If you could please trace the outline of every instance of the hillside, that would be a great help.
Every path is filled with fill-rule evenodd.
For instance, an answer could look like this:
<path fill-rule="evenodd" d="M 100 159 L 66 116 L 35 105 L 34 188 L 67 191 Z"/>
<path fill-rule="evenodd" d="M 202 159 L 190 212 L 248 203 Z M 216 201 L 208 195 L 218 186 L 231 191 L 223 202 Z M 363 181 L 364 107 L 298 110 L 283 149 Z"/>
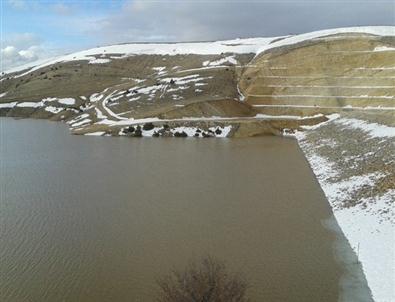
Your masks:
<path fill-rule="evenodd" d="M 296 36 L 267 38 L 240 39 L 215 42 L 154 44 L 124 44 L 96 48 L 49 60 L 36 65 L 19 67 L 2 74 L 1 81 L 0 115 L 5 116 L 43 118 L 67 121 L 75 134 L 93 133 L 119 135 L 125 126 L 153 122 L 160 127 L 171 120 L 175 126 L 185 126 L 179 119 L 189 118 L 188 127 L 199 118 L 200 125 L 207 131 L 209 126 L 232 126 L 233 130 L 228 134 L 236 136 L 256 135 L 268 133 L 279 134 L 286 128 L 296 129 L 301 125 L 320 122 L 324 118 L 316 114 L 337 112 L 354 107 L 358 109 L 382 109 L 393 106 L 394 67 L 390 64 L 395 61 L 393 27 L 370 27 L 329 30 Z M 220 121 L 217 117 L 228 118 Z M 206 136 L 212 136 L 211 130 Z"/>

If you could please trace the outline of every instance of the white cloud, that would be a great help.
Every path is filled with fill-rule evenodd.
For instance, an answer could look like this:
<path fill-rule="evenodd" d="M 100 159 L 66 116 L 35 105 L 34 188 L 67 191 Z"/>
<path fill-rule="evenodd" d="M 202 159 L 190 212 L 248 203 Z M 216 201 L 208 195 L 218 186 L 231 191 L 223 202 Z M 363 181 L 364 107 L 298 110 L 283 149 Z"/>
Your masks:
<path fill-rule="evenodd" d="M 26 9 L 27 7 L 27 2 L 23 0 L 8 0 L 8 4 L 12 7 L 16 9 Z"/>
<path fill-rule="evenodd" d="M 49 47 L 43 43 L 41 38 L 34 34 L 30 33 L 21 33 L 15 34 L 8 34 L 3 37 L 4 38 L 1 42 L 1 47 L 0 51 L 1 57 L 1 64 L 0 68 L 2 71 L 13 67 L 31 62 L 36 60 L 45 58 L 53 55 L 53 54 Z"/>
<path fill-rule="evenodd" d="M 45 52 L 40 46 L 31 46 L 25 49 L 18 49 L 14 46 L 10 45 L 1 49 L 1 70 L 6 70 L 14 66 L 20 65 L 37 60 L 42 57 Z"/>
<path fill-rule="evenodd" d="M 291 33 L 302 33 L 327 28 L 364 25 L 394 25 L 393 16 L 395 12 L 395 8 L 389 9 L 385 1 L 378 5 L 372 1 L 367 1 L 362 4 L 358 1 L 351 1 L 342 6 L 342 11 L 338 9 L 340 1 L 319 0 L 303 2 L 295 0 L 261 1 L 245 1 L 223 0 L 210 1 L 176 0 L 147 1 L 142 0 L 126 1 L 122 8 L 116 12 L 112 12 L 100 20 L 87 32 L 103 43 L 138 41 L 153 41 L 157 39 L 164 41 L 182 41 L 224 39 L 239 37 L 268 36 L 285 35 Z"/>
<path fill-rule="evenodd" d="M 37 60 L 39 56 L 41 51 L 42 51 L 40 47 L 38 46 L 32 46 L 25 50 L 20 50 L 18 53 L 19 55 L 22 59 L 31 61 L 33 60 Z"/>
<path fill-rule="evenodd" d="M 3 38 L 0 42 L 1 57 L 0 60 L 0 70 L 3 71 L 11 68 L 38 60 L 46 59 L 70 52 L 81 50 L 85 46 L 78 45 L 74 46 L 70 44 L 59 44 L 59 42 L 53 41 L 46 41 L 36 34 L 28 32 L 23 33 L 5 33 L 2 38 Z"/>
<path fill-rule="evenodd" d="M 7 59 L 10 58 L 16 54 L 17 52 L 16 48 L 13 46 L 8 46 L 2 49 L 1 50 L 1 54 L 3 59 Z"/>

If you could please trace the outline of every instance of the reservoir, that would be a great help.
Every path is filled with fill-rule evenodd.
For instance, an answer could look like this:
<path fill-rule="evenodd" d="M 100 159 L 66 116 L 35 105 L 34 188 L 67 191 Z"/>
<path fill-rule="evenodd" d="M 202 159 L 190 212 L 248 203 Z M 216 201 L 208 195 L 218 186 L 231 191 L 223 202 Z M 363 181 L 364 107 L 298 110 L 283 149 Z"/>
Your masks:
<path fill-rule="evenodd" d="M 268 137 L 245 139 L 143 138 L 125 138 L 72 136 L 65 125 L 55 122 L 1 118 L 0 166 L 0 300 L 5 302 L 38 301 L 104 302 L 109 301 L 155 301 L 158 288 L 156 280 L 175 269 L 182 269 L 191 261 L 209 255 L 224 262 L 230 271 L 239 272 L 248 280 L 250 301 L 322 301 L 339 301 L 345 286 L 355 288 L 346 277 L 347 269 L 337 255 L 336 248 L 351 255 L 352 251 L 336 225 L 327 226 L 332 217 L 332 211 L 296 141 L 288 138 Z M 360 293 L 369 301 L 365 292 L 369 292 L 362 275 Z"/>

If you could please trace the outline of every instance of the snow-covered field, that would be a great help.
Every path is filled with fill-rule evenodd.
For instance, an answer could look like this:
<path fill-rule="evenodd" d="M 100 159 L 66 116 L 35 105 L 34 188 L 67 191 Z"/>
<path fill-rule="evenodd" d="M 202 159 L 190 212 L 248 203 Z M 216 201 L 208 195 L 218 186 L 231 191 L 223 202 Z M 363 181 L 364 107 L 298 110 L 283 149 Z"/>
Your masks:
<path fill-rule="evenodd" d="M 15 107 L 26 108 L 42 108 L 47 111 L 50 112 L 56 111 L 59 112 L 65 109 L 65 106 L 54 106 L 60 104 L 64 105 L 69 106 L 75 105 L 75 99 L 73 98 L 62 98 L 48 97 L 50 98 L 45 98 L 40 101 L 36 102 L 18 102 L 0 103 L 0 108 L 6 108 L 11 109 Z"/>
<path fill-rule="evenodd" d="M 43 67 L 62 62 L 83 60 L 87 61 L 91 64 L 100 64 L 107 63 L 113 60 L 133 55 L 145 54 L 152 55 L 183 55 L 188 54 L 211 55 L 226 53 L 235 53 L 239 54 L 248 53 L 256 53 L 262 46 L 267 45 L 280 37 L 270 37 L 268 38 L 256 38 L 238 39 L 222 41 L 205 42 L 185 43 L 144 43 L 124 44 L 105 46 L 82 51 L 55 58 L 34 62 L 7 70 L 6 73 L 11 73 L 25 70 L 27 71 L 16 76 L 20 77 Z M 225 62 L 212 62 L 206 64 L 210 66 L 216 66 Z M 234 62 L 230 56 L 226 61 Z M 107 55 L 118 55 L 118 57 L 112 56 L 107 58 Z"/>
<path fill-rule="evenodd" d="M 311 32 L 303 34 L 288 37 L 272 43 L 264 45 L 257 52 L 257 54 L 261 53 L 273 48 L 291 45 L 313 39 L 319 38 L 323 38 L 338 34 L 352 33 L 361 34 L 369 34 L 383 36 L 395 36 L 395 27 L 391 26 L 362 26 L 360 27 L 350 27 L 329 29 Z M 376 50 L 379 51 L 379 49 Z"/>
<path fill-rule="evenodd" d="M 394 183 L 390 183 L 386 186 L 384 182 L 394 176 L 395 156 L 395 128 L 355 118 L 348 118 L 332 115 L 330 120 L 317 126 L 309 127 L 303 132 L 298 132 L 296 136 L 329 202 L 333 208 L 335 217 L 362 264 L 371 291 L 376 302 L 390 302 L 395 301 L 395 195 Z M 376 170 L 371 168 L 377 164 L 377 158 L 373 152 L 382 152 L 386 156 L 378 155 L 384 168 Z M 354 136 L 358 136 L 355 142 L 351 141 Z M 350 199 L 355 201 L 350 204 Z"/>
<path fill-rule="evenodd" d="M 152 55 L 169 55 L 188 54 L 211 55 L 225 53 L 232 53 L 236 54 L 249 53 L 259 54 L 273 48 L 285 46 L 294 44 L 313 39 L 326 38 L 338 34 L 352 33 L 359 34 L 367 34 L 383 36 L 395 36 L 395 27 L 391 26 L 367 26 L 363 27 L 351 27 L 322 30 L 308 33 L 290 36 L 257 38 L 250 38 L 208 42 L 182 43 L 144 43 L 122 44 L 98 47 L 54 58 L 33 62 L 7 70 L 6 74 L 17 72 L 26 71 L 15 76 L 20 77 L 43 67 L 62 62 L 83 60 L 87 61 L 91 64 L 101 64 L 110 62 L 117 59 L 133 55 L 145 54 Z M 237 63 L 233 56 L 228 56 L 226 58 L 211 62 L 207 60 L 203 65 L 207 68 L 216 67 L 225 63 Z M 392 47 L 380 47 L 372 51 L 393 51 Z"/>

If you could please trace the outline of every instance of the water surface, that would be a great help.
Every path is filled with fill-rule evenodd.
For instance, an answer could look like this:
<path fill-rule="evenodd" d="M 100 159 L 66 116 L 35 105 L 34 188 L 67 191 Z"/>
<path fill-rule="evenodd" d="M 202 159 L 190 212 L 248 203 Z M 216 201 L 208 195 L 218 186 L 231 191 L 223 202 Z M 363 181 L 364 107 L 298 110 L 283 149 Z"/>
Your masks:
<path fill-rule="evenodd" d="M 209 255 L 225 261 L 231 270 L 239 271 L 249 280 L 251 301 L 335 301 L 339 300 L 340 282 L 345 270 L 335 257 L 333 246 L 338 239 L 336 233 L 324 227 L 324 222 L 331 218 L 332 212 L 295 140 L 272 137 L 249 139 L 143 139 L 71 136 L 64 125 L 43 121 L 3 119 L 1 122 L 1 197 L 0 210 L 1 236 L 0 289 L 1 301 L 73 301 L 89 302 L 112 301 L 154 301 L 157 288 L 154 280 L 173 269 L 183 267 L 189 260 Z"/>

